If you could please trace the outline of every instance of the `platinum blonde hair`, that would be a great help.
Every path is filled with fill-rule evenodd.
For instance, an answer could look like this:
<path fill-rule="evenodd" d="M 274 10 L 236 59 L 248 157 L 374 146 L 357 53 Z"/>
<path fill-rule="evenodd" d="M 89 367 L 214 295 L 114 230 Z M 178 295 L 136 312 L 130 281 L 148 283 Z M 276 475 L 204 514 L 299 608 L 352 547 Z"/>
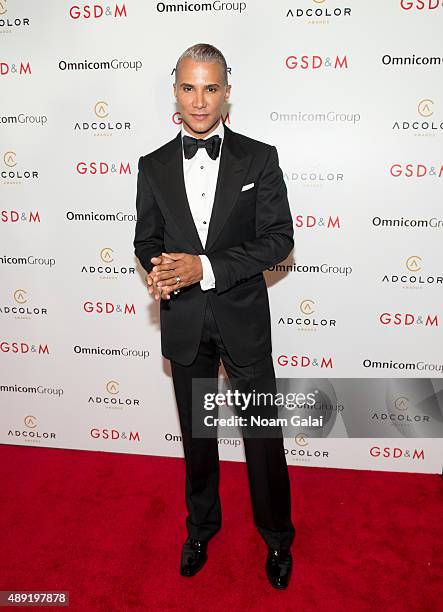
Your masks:
<path fill-rule="evenodd" d="M 221 51 L 212 45 L 204 43 L 200 43 L 192 46 L 185 50 L 180 56 L 176 64 L 175 75 L 176 83 L 179 66 L 182 60 L 186 58 L 189 58 L 195 61 L 218 63 L 223 67 L 224 86 L 228 85 L 227 63 Z"/>

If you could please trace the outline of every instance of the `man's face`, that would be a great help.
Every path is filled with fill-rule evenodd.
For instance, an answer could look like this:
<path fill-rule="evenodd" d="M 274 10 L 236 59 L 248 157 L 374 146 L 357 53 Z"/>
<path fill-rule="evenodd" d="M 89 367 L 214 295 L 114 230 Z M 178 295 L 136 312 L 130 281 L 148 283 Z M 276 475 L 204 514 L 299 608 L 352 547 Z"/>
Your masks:
<path fill-rule="evenodd" d="M 231 86 L 223 83 L 223 70 L 221 64 L 214 62 L 198 62 L 186 57 L 180 64 L 174 85 L 174 93 L 185 128 L 196 138 L 203 138 L 218 125 L 224 104 L 229 98 Z"/>

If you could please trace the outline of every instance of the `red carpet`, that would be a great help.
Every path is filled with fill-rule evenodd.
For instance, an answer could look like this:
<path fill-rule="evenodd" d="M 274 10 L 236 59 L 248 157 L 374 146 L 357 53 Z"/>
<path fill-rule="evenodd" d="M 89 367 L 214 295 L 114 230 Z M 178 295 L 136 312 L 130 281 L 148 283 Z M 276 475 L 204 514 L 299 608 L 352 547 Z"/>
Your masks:
<path fill-rule="evenodd" d="M 180 549 L 185 538 L 183 486 L 184 470 L 183 460 L 147 456 L 0 445 L 0 480 L 2 487 L 0 548 L 1 552 L 0 590 L 70 590 L 70 612 L 166 610 L 221 611 L 249 610 L 319 612 L 401 611 L 434 612 L 442 610 L 443 548 L 443 482 L 440 476 L 303 467 L 290 467 L 292 485 L 293 517 L 297 532 L 294 548 L 294 571 L 288 591 L 275 591 L 268 583 L 264 573 L 265 546 L 252 523 L 245 464 L 222 462 L 221 489 L 224 525 L 209 545 L 209 562 L 195 578 L 182 578 L 178 573 Z"/>

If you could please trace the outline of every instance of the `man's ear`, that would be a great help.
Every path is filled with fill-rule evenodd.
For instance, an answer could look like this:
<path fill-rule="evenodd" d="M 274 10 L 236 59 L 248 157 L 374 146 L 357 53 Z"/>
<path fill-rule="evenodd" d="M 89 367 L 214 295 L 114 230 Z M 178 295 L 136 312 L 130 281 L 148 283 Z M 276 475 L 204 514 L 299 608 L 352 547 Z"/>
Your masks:
<path fill-rule="evenodd" d="M 173 94 L 175 97 L 176 99 L 177 97 L 177 91 L 176 84 L 174 81 L 173 86 Z"/>
<path fill-rule="evenodd" d="M 225 95 L 225 101 L 227 102 L 229 100 L 231 91 L 231 85 L 227 85 Z"/>

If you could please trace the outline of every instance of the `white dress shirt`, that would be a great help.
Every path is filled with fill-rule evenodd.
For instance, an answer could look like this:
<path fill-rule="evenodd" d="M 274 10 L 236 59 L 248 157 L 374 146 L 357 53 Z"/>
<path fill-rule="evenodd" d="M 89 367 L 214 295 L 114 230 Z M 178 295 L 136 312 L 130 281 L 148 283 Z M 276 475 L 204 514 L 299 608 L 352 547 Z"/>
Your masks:
<path fill-rule="evenodd" d="M 190 159 L 185 159 L 182 146 L 183 167 L 185 187 L 190 208 L 197 231 L 204 248 L 206 243 L 210 218 L 213 206 L 224 134 L 224 126 L 221 119 L 219 125 L 212 132 L 205 136 L 205 139 L 218 134 L 222 140 L 219 154 L 216 160 L 211 159 L 205 148 L 199 148 L 194 156 Z M 215 278 L 210 261 L 206 255 L 199 255 L 202 265 L 203 277 L 200 284 L 202 290 L 215 289 Z M 182 123 L 181 136 L 187 135 L 193 137 L 186 130 Z"/>

